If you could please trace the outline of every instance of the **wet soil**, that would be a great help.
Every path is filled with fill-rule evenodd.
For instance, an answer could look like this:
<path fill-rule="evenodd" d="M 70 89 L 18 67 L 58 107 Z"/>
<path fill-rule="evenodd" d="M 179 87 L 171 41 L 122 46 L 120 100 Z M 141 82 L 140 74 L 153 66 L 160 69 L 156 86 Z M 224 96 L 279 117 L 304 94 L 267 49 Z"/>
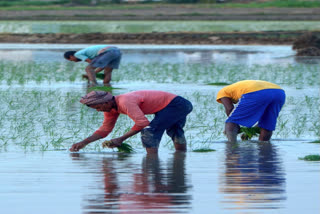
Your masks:
<path fill-rule="evenodd" d="M 209 44 L 213 45 L 217 44 L 237 44 L 241 45 L 248 44 L 260 44 L 264 45 L 268 44 L 281 45 L 291 45 L 297 38 L 306 33 L 305 31 L 292 31 L 288 32 L 282 31 L 273 31 L 271 32 L 262 32 L 242 33 L 238 32 L 230 33 L 201 33 L 191 32 L 163 33 L 129 33 L 131 34 L 123 33 L 94 33 L 78 34 L 56 33 L 41 34 L 9 33 L 4 33 L 0 34 L 0 43 L 34 43 L 73 44 L 98 44 L 102 43 L 111 44 Z M 320 36 L 320 31 L 318 32 L 311 32 L 315 35 Z"/>

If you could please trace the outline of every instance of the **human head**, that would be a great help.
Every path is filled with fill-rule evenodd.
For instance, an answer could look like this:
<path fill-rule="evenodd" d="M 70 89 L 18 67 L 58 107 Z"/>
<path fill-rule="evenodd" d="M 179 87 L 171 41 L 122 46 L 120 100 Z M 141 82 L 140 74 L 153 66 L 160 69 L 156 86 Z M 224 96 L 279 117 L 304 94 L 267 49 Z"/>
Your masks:
<path fill-rule="evenodd" d="M 73 61 L 75 62 L 82 61 L 74 56 L 74 54 L 77 52 L 75 51 L 68 51 L 64 53 L 64 58 L 70 61 Z"/>
<path fill-rule="evenodd" d="M 109 92 L 101 91 L 91 91 L 91 92 L 82 97 L 80 101 L 81 103 L 86 105 L 88 106 L 97 104 L 101 104 L 106 103 L 111 100 L 113 99 L 113 95 Z"/>
<path fill-rule="evenodd" d="M 112 94 L 108 92 L 102 91 L 92 91 L 80 99 L 82 100 L 79 101 L 83 104 L 87 105 L 87 106 L 95 109 L 98 111 L 105 111 L 107 112 L 111 110 L 114 106 L 113 102 L 114 98 Z"/>

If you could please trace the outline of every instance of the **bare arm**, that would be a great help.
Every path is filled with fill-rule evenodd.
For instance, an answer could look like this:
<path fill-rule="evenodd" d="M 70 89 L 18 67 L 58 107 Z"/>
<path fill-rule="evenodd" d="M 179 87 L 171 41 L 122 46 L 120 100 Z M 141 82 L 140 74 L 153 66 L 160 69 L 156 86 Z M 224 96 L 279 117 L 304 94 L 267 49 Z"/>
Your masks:
<path fill-rule="evenodd" d="M 111 148 L 120 146 L 122 143 L 124 141 L 130 137 L 134 135 L 135 135 L 141 131 L 129 130 L 131 131 L 129 131 L 122 136 L 118 138 L 111 139 L 112 143 L 110 146 Z"/>
<path fill-rule="evenodd" d="M 92 61 L 91 59 L 87 58 L 85 61 L 89 63 L 93 62 Z"/>
<path fill-rule="evenodd" d="M 233 103 L 231 98 L 225 97 L 221 98 L 220 100 L 222 103 L 224 105 L 227 116 L 229 116 L 232 111 L 234 107 Z"/>
<path fill-rule="evenodd" d="M 94 134 L 89 137 L 85 139 L 84 140 L 74 144 L 72 146 L 69 150 L 72 152 L 76 152 L 83 148 L 90 143 L 100 139 L 102 138 L 101 136 L 97 134 Z"/>

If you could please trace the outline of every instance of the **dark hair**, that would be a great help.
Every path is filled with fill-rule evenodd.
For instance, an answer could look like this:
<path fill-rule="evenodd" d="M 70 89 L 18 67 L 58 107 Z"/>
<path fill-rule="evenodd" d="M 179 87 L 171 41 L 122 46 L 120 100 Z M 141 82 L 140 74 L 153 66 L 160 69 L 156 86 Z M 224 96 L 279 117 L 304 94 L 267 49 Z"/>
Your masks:
<path fill-rule="evenodd" d="M 64 53 L 64 57 L 65 59 L 69 59 L 71 55 L 72 56 L 75 56 L 73 55 L 77 52 L 75 51 L 68 51 Z"/>

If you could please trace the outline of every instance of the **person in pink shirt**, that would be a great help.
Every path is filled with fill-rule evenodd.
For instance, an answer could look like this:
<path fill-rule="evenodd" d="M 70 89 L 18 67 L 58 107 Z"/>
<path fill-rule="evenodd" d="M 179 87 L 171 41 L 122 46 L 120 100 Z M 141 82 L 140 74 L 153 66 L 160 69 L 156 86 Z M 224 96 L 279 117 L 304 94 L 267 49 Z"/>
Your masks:
<path fill-rule="evenodd" d="M 69 151 L 73 152 L 78 151 L 87 145 L 92 142 L 108 136 L 112 131 L 120 114 L 126 114 L 135 122 L 134 126 L 126 133 L 124 135 L 117 138 L 111 139 L 111 147 L 118 147 L 128 138 L 140 132 L 142 143 L 148 153 L 157 153 L 160 142 L 164 131 L 170 136 L 174 143 L 175 149 L 181 151 L 186 151 L 186 141 L 183 128 L 186 122 L 186 118 L 193 108 L 191 102 L 182 97 L 167 92 L 152 90 L 142 90 L 126 93 L 121 95 L 115 96 L 108 92 L 100 91 L 93 91 L 89 93 L 80 100 L 81 103 L 104 113 L 104 120 L 102 126 L 89 137 L 77 143 L 73 144 Z M 155 115 L 154 119 L 150 122 L 146 117 L 149 113 Z"/>

